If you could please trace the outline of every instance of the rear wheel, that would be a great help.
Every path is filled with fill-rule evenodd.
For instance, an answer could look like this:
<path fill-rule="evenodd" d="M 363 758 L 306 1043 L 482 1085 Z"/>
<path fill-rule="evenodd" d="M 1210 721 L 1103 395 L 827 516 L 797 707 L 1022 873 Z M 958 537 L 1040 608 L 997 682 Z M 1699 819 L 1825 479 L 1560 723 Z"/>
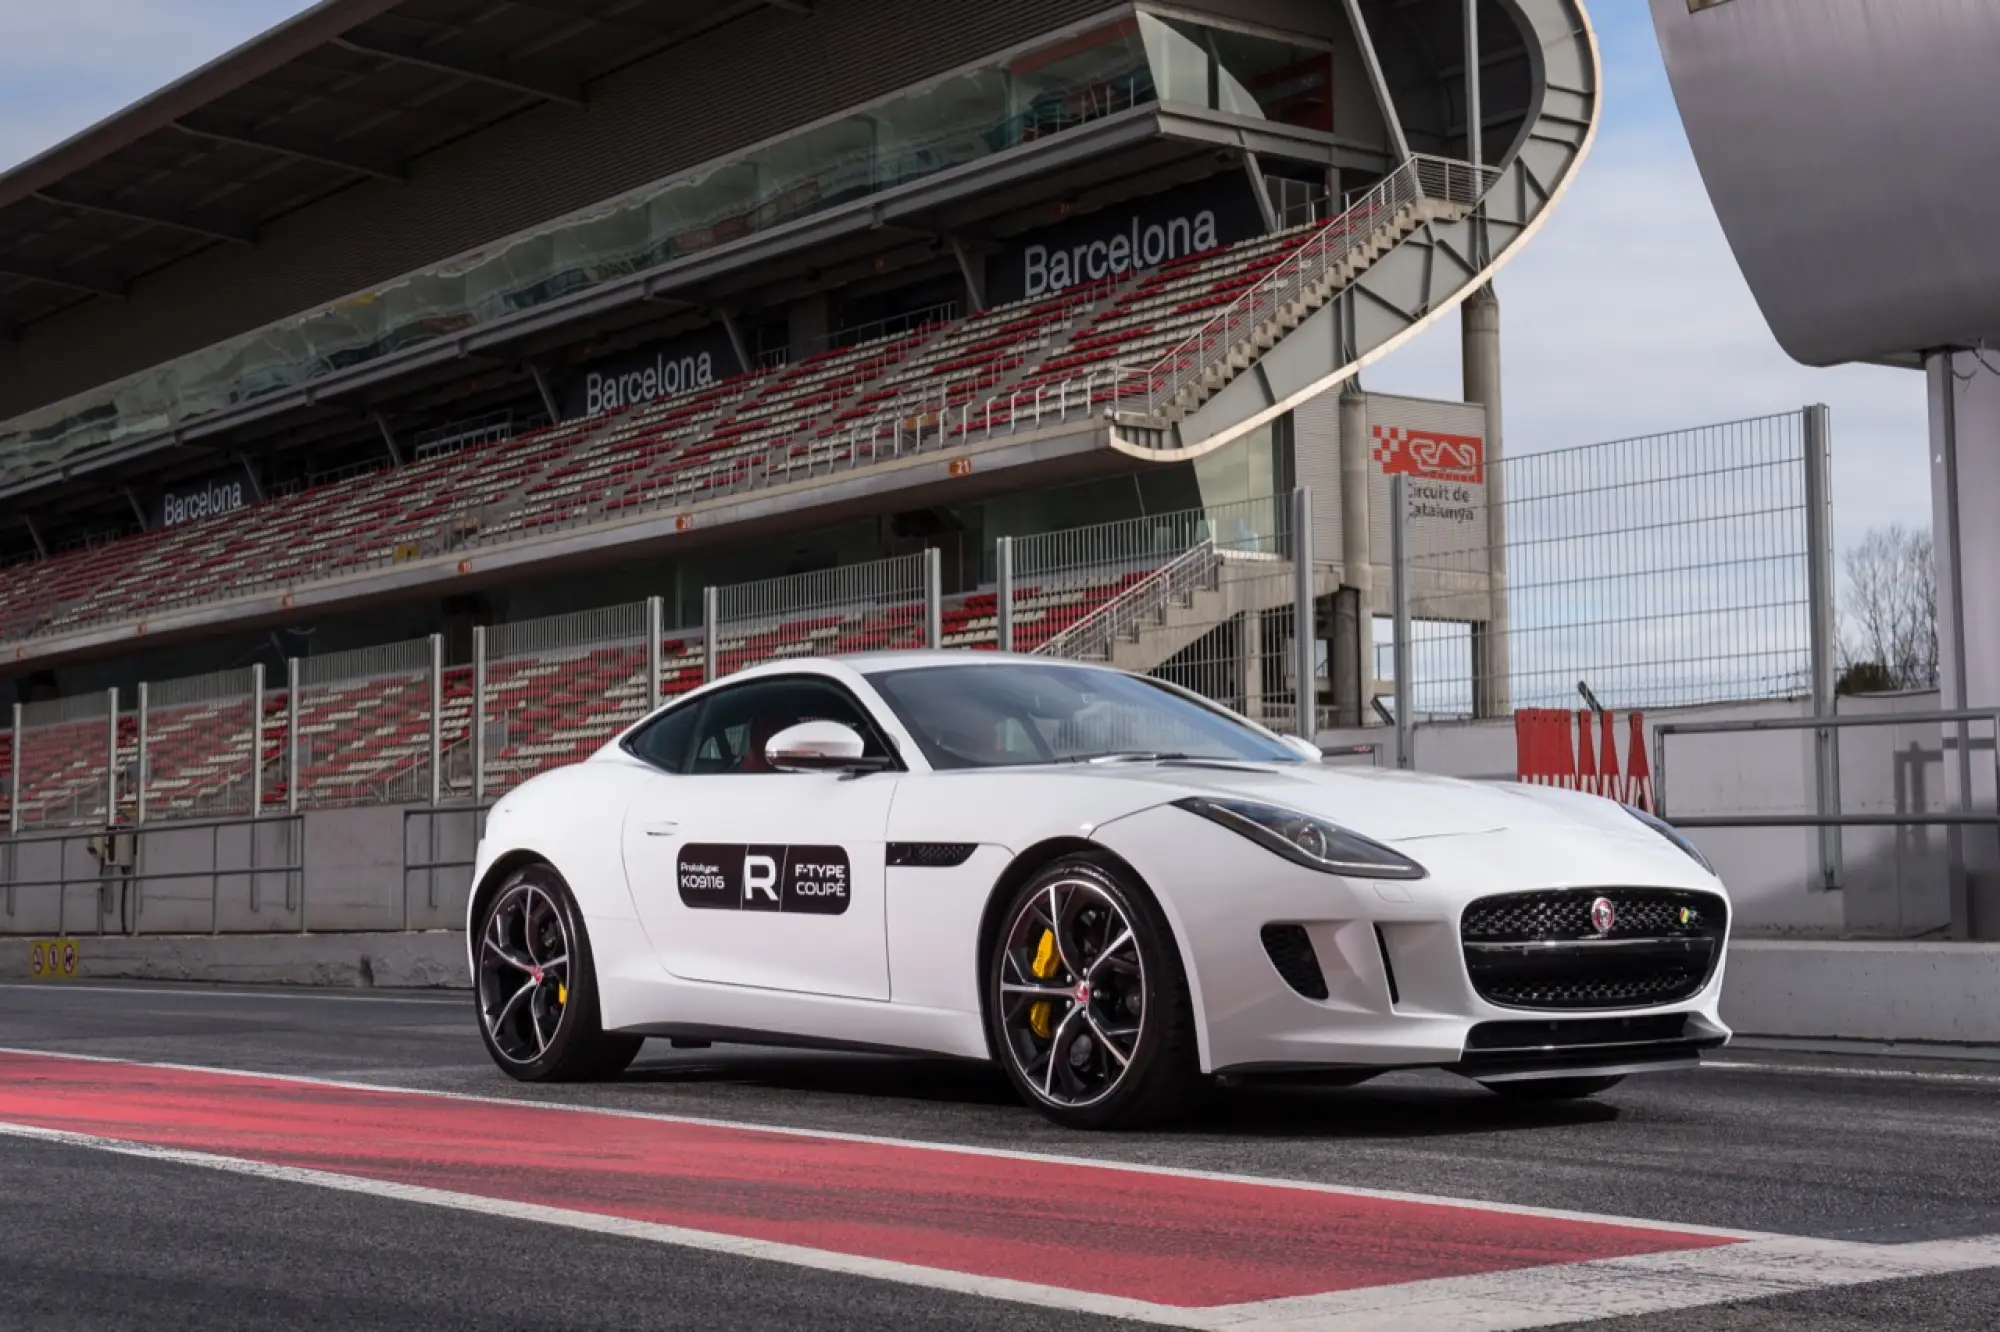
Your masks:
<path fill-rule="evenodd" d="M 1022 1096 L 1058 1123 L 1077 1128 L 1130 1128 L 1159 1123 L 1186 1113 L 1201 1090 L 1192 1009 L 1178 952 L 1159 906 L 1135 882 L 1090 860 L 1070 856 L 1053 862 L 1018 889 L 1006 906 L 986 967 L 989 1028 L 1001 1062 Z"/>
<path fill-rule="evenodd" d="M 1492 1091 L 1509 1099 L 1521 1101 L 1556 1101 L 1588 1098 L 1610 1089 L 1624 1080 L 1622 1076 L 1586 1077 L 1538 1079 L 1484 1084 Z"/>
<path fill-rule="evenodd" d="M 481 915 L 476 953 L 476 995 L 482 1037 L 496 1065 L 521 1081 L 562 1081 L 609 1077 L 623 1070 L 637 1054 L 644 1038 L 603 1031 L 594 967 L 580 912 L 560 874 L 544 863 L 516 870 L 493 896 Z"/>

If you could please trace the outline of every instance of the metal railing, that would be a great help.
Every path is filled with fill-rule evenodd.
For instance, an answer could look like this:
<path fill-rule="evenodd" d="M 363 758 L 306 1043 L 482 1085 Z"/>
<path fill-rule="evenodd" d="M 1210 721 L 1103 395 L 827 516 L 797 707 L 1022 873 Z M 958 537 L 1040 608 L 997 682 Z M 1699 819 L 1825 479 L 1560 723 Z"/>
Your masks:
<path fill-rule="evenodd" d="M 303 816 L 284 815 L 271 817 L 187 820 L 145 828 L 73 828 L 18 835 L 9 841 L 0 863 L 0 934 L 112 934 L 306 931 Z M 275 878 L 283 885 L 282 921 L 265 914 L 262 887 Z M 223 885 L 242 882 L 241 903 L 231 903 L 232 917 L 224 919 Z M 163 891 L 164 885 L 206 884 L 206 894 L 174 896 Z M 53 872 L 22 877 L 23 861 L 54 861 Z M 149 853 L 188 863 L 179 868 L 147 868 Z M 240 844 L 240 864 L 226 864 L 225 840 Z M 73 909 L 71 898 L 85 892 L 88 908 Z M 266 859 L 265 847 L 276 842 L 282 854 Z M 154 839 L 171 842 L 170 849 L 153 853 Z"/>
<path fill-rule="evenodd" d="M 1416 155 L 1374 185 L 1277 267 L 1148 370 L 1119 388 L 1120 402 L 1142 393 L 1145 412 L 1158 414 L 1263 329 L 1276 323 L 1286 305 L 1342 281 L 1343 269 L 1363 247 L 1377 242 L 1383 229 L 1415 224 L 1417 205 L 1432 202 L 1469 211 L 1477 206 L 1499 176 L 1499 170 L 1434 156 Z"/>
<path fill-rule="evenodd" d="M 1037 647 L 1036 654 L 1068 659 L 1109 661 L 1117 638 L 1136 637 L 1144 620 L 1157 620 L 1169 605 L 1197 589 L 1214 589 L 1222 557 L 1211 542 L 1203 542 L 1150 573 Z"/>

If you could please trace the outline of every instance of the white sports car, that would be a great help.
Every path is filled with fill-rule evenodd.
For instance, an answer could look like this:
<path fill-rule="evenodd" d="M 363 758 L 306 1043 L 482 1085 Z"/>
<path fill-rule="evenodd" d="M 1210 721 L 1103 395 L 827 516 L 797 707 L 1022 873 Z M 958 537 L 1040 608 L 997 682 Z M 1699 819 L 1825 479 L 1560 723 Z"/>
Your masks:
<path fill-rule="evenodd" d="M 484 1040 L 499 1067 L 522 1080 L 605 1076 L 624 1068 L 645 1036 L 928 1053 L 999 1062 L 1026 1099 L 1063 1124 L 1092 1127 L 1158 1122 L 1187 1106 L 1206 1083 L 1270 1078 L 1354 1082 L 1393 1068 L 1444 1067 L 1510 1094 L 1591 1095 L 1628 1073 L 1689 1065 L 1729 1036 L 1717 1013 L 1730 906 L 1723 886 L 1696 849 L 1664 823 L 1605 799 L 1550 788 L 1473 782 L 1322 763 L 1317 752 L 1157 679 L 1041 658 L 936 651 L 788 661 L 755 667 L 687 695 L 619 735 L 588 761 L 531 779 L 492 808 L 476 864 L 467 935 Z"/>

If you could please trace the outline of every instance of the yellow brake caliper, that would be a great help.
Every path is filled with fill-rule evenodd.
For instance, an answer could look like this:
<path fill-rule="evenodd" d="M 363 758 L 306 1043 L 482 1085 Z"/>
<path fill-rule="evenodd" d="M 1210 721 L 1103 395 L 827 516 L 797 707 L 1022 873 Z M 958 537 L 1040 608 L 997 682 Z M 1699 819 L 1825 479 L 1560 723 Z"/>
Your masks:
<path fill-rule="evenodd" d="M 1053 932 L 1045 928 L 1037 945 L 1030 969 L 1036 979 L 1045 980 L 1053 976 L 1058 967 L 1058 962 Z M 1041 1039 L 1050 1039 L 1053 1031 L 1051 1000 L 1038 1000 L 1029 1007 L 1028 1020 L 1031 1030 Z"/>

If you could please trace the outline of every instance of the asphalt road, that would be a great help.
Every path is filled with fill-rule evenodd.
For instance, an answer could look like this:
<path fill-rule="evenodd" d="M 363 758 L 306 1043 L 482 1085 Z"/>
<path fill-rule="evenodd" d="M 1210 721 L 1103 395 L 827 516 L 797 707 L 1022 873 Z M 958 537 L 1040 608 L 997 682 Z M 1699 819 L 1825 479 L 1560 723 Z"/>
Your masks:
<path fill-rule="evenodd" d="M 466 997 L 265 990 L 154 986 L 0 987 L 0 1047 L 282 1074 L 1197 1169 L 1787 1235 L 1894 1244 L 2000 1234 L 2000 1063 L 1894 1060 L 1731 1048 L 1701 1071 L 1631 1080 L 1597 1102 L 1547 1107 L 1517 1106 L 1441 1074 L 1396 1075 L 1340 1092 L 1232 1092 L 1188 1126 L 1159 1135 L 1084 1135 L 1059 1130 L 1015 1102 L 998 1074 L 952 1063 L 725 1048 L 679 1052 L 653 1041 L 628 1076 L 604 1085 L 529 1089 L 500 1076 L 485 1059 Z M 990 1299 L 324 1189 L 54 1143 L 0 1137 L 0 1328 L 519 1328 L 1022 1327 L 1028 1310 Z M 1588 1324 L 1635 1329 L 2000 1327 L 2000 1270 L 1863 1285 Z M 1117 1325 L 1112 1319 L 1038 1308 L 1031 1319 L 1041 1329 Z"/>

